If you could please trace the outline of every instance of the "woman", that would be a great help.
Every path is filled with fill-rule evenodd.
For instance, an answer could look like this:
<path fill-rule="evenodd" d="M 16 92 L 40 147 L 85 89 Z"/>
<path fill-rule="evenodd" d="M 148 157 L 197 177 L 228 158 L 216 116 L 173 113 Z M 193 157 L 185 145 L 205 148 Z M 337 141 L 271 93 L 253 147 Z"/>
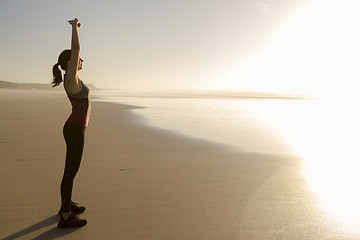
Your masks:
<path fill-rule="evenodd" d="M 64 87 L 72 106 L 72 113 L 64 124 L 63 132 L 66 144 L 66 154 L 65 167 L 60 189 L 61 191 L 61 207 L 59 212 L 60 218 L 58 225 L 59 228 L 76 227 L 81 227 L 87 225 L 87 220 L 78 218 L 76 215 L 85 211 L 85 207 L 80 206 L 76 203 L 72 202 L 71 199 L 73 185 L 73 181 L 79 168 L 82 156 L 84 144 L 84 133 L 88 122 L 89 96 L 89 88 L 77 77 L 77 72 L 82 69 L 82 64 L 83 60 L 79 57 L 80 49 L 80 45 L 78 33 L 78 29 L 80 26 L 79 20 L 75 18 L 76 19 L 68 21 L 72 27 L 72 33 L 71 50 L 64 50 L 60 55 L 58 59 L 58 63 L 53 66 L 53 87 L 58 86 L 63 80 L 59 66 L 65 71 L 64 80 Z"/>

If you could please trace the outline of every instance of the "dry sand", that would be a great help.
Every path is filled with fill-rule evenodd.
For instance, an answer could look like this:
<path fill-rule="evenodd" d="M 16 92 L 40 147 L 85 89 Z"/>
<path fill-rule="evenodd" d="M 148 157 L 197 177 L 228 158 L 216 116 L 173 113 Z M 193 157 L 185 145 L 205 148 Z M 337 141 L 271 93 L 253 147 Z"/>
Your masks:
<path fill-rule="evenodd" d="M 81 215 L 89 221 L 86 227 L 79 229 L 57 229 L 56 225 L 58 220 L 57 213 L 60 202 L 59 187 L 64 165 L 65 145 L 62 135 L 63 124 L 70 112 L 70 104 L 63 92 L 6 90 L 0 90 L 0 147 L 1 153 L 0 184 L 0 239 L 120 239 L 129 240 L 136 239 L 173 240 L 202 239 L 206 240 L 257 239 L 350 239 L 348 235 L 337 228 L 316 206 L 316 198 L 308 189 L 306 181 L 302 173 L 302 160 L 291 155 L 234 152 L 224 146 L 191 138 L 186 138 L 146 126 L 141 118 L 131 112 L 131 106 L 93 102 L 90 121 L 86 134 L 85 149 L 81 167 L 75 181 L 73 199 L 87 206 L 87 211 Z"/>

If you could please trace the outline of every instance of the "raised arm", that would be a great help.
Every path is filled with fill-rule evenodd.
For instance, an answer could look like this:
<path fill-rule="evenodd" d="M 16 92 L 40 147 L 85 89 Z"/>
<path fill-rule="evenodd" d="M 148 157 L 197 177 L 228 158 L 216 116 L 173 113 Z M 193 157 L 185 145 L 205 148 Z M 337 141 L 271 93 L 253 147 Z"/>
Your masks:
<path fill-rule="evenodd" d="M 68 21 L 72 28 L 71 52 L 71 57 L 66 72 L 66 76 L 64 84 L 66 91 L 72 94 L 75 94 L 81 91 L 81 87 L 82 87 L 77 75 L 78 67 L 79 63 L 80 47 L 80 43 L 79 38 L 78 29 L 80 26 L 78 19 L 74 18 L 76 19 Z"/>

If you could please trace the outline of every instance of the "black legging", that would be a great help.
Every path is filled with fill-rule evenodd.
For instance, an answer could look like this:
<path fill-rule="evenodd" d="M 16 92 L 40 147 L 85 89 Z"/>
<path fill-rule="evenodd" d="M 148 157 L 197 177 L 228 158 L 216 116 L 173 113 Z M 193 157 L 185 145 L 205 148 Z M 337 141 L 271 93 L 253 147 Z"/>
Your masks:
<path fill-rule="evenodd" d="M 79 168 L 83 152 L 84 145 L 84 141 L 85 127 L 77 126 L 65 123 L 63 130 L 63 134 L 65 139 L 67 151 L 66 149 L 66 157 L 64 173 L 61 184 L 61 193 L 62 207 L 62 211 L 66 212 L 70 212 L 71 208 L 71 198 L 72 194 L 73 182 Z"/>

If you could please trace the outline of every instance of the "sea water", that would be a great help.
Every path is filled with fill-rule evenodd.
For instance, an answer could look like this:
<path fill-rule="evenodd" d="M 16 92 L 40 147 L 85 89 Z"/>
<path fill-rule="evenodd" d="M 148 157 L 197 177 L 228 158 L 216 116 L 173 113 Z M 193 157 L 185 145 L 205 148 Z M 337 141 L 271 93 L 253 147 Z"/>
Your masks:
<path fill-rule="evenodd" d="M 237 98 L 199 97 L 194 96 L 188 97 L 179 97 L 159 95 L 147 95 L 116 93 L 105 92 L 94 97 L 96 101 L 105 101 L 138 106 L 139 108 L 134 108 L 132 111 L 144 119 L 145 123 L 153 127 L 167 130 L 180 135 L 218 143 L 237 150 L 252 152 L 293 152 L 294 150 L 286 141 L 282 133 L 278 131 L 272 116 L 287 115 L 293 116 L 291 110 L 307 104 L 305 100 L 250 99 Z"/>
<path fill-rule="evenodd" d="M 143 118 L 145 123 L 153 127 L 168 130 L 178 134 L 223 144 L 243 151 L 266 152 L 289 152 L 304 155 L 312 154 L 318 149 L 325 150 L 333 147 L 333 153 L 347 142 L 348 151 L 358 145 L 352 141 L 347 141 L 360 136 L 359 125 L 360 116 L 353 107 L 350 102 L 342 103 L 335 101 L 316 99 L 297 99 L 251 98 L 197 97 L 193 95 L 185 97 L 178 97 L 173 95 L 137 94 L 129 94 L 118 92 L 99 92 L 92 98 L 96 101 L 104 101 L 139 106 L 131 111 Z"/>

